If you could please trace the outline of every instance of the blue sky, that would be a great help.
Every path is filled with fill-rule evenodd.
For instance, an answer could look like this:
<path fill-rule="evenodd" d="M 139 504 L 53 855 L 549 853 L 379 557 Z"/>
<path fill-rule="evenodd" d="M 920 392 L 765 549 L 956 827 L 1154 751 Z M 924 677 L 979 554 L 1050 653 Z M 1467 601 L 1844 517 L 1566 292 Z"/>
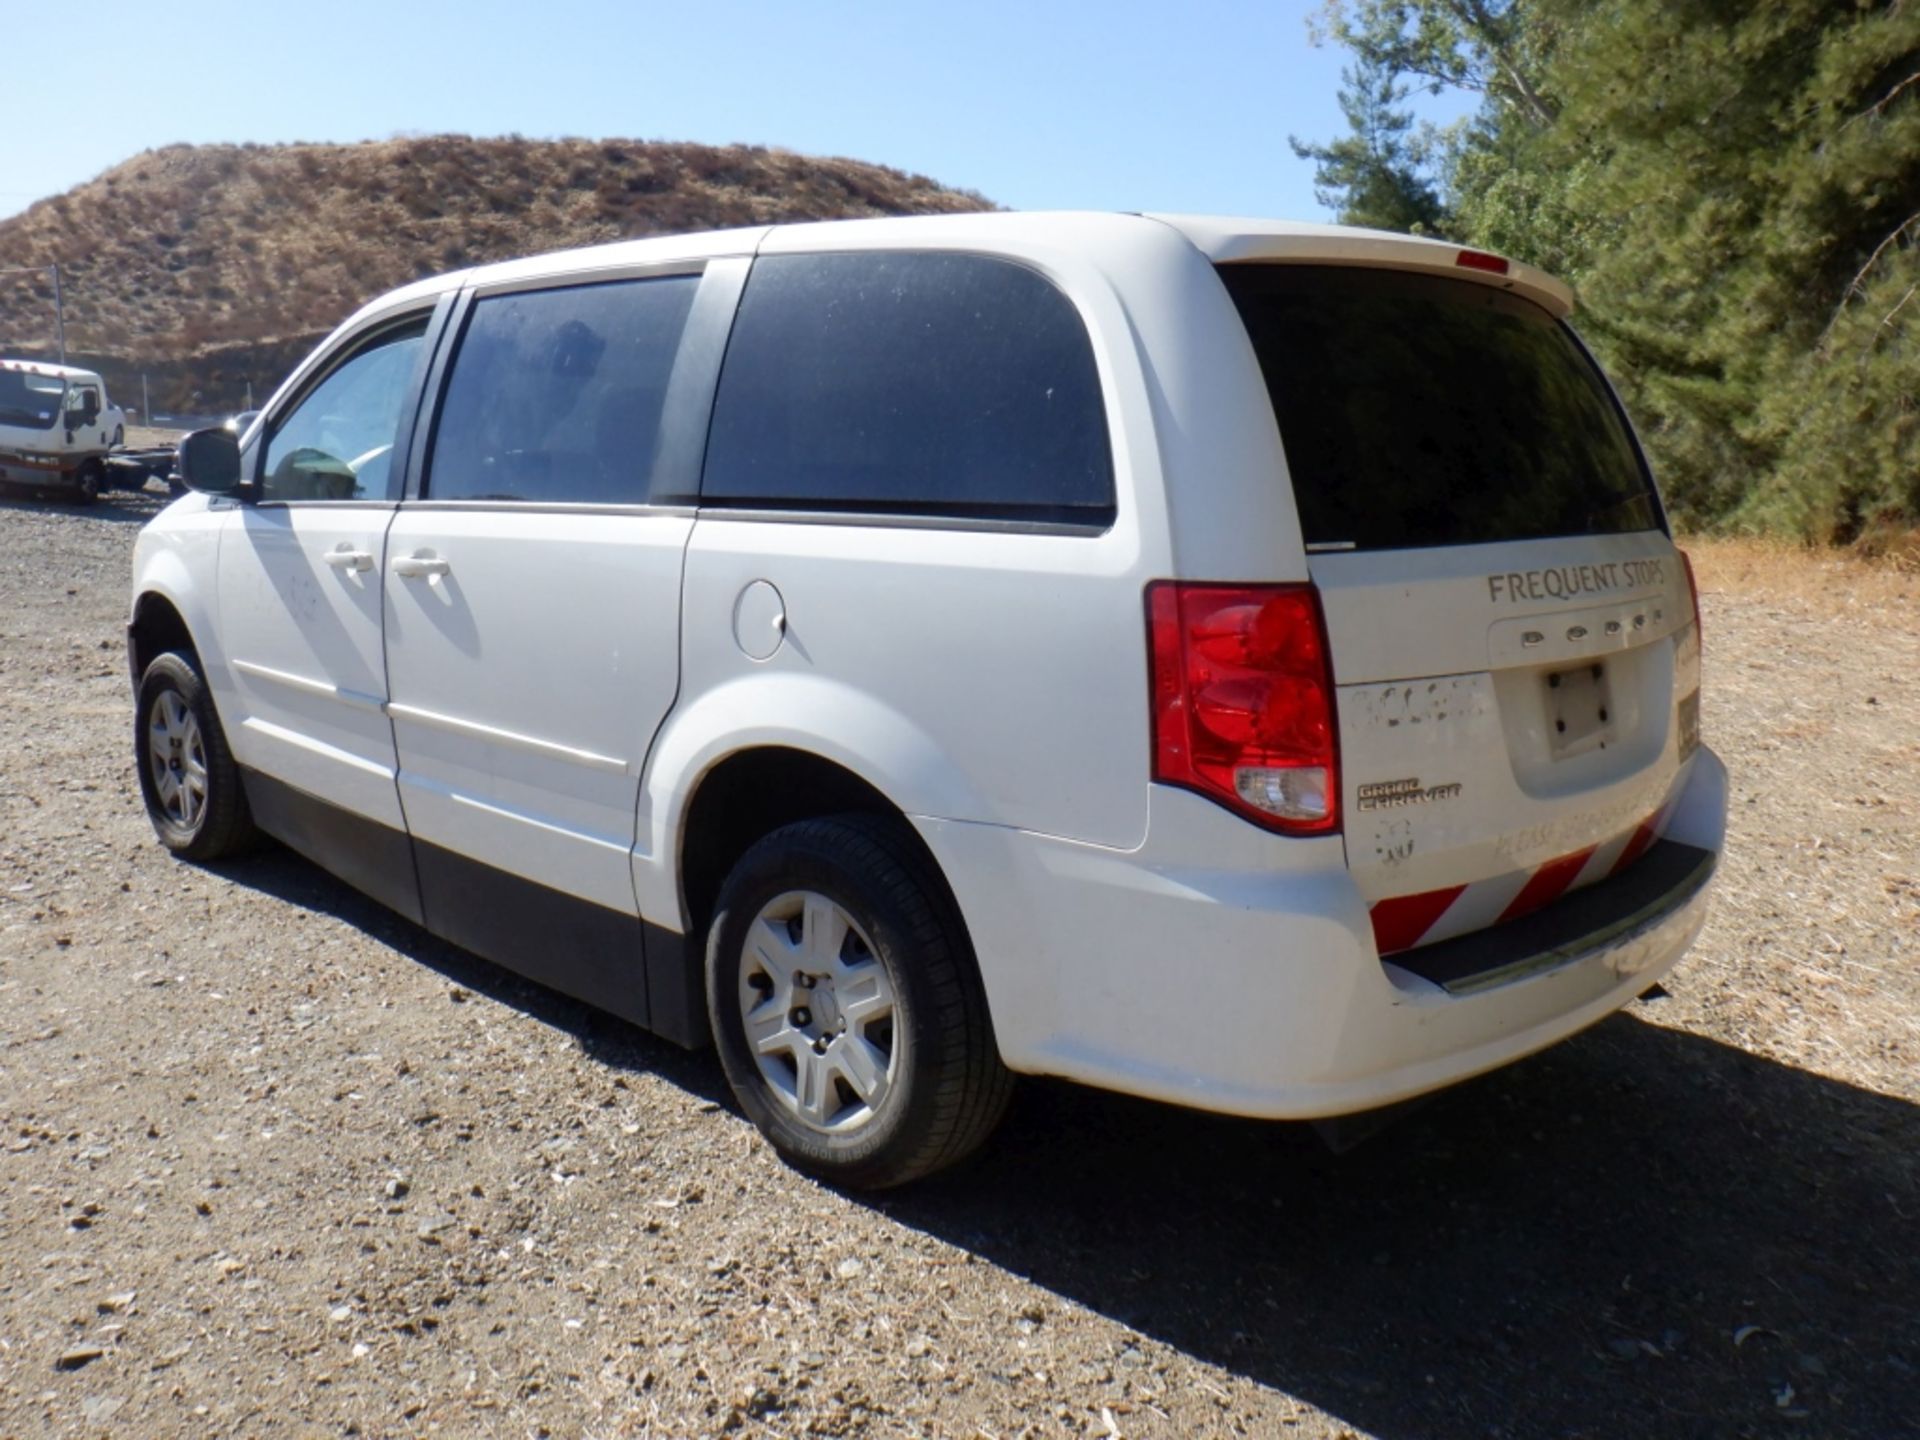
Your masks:
<path fill-rule="evenodd" d="M 169 6 L 110 0 L 67 11 L 0 2 L 15 23 L 35 13 L 48 28 L 47 56 L 91 57 L 98 78 L 79 85 L 71 63 L 24 65 L 8 76 L 7 114 L 46 117 L 33 125 L 10 124 L 0 142 L 0 216 L 85 180 L 139 151 L 171 142 L 345 140 L 440 132 L 755 142 L 877 161 L 971 189 L 1014 208 L 1162 209 L 1320 219 L 1308 164 L 1293 157 L 1286 137 L 1329 138 L 1344 128 L 1335 100 L 1342 54 L 1309 45 L 1306 22 L 1314 2 L 1143 4 L 1130 0 L 791 5 L 713 0 L 696 5 L 584 0 L 543 4 L 522 0 L 335 0 L 306 4 L 182 0 Z M 116 77 L 145 75 L 138 89 Z"/>

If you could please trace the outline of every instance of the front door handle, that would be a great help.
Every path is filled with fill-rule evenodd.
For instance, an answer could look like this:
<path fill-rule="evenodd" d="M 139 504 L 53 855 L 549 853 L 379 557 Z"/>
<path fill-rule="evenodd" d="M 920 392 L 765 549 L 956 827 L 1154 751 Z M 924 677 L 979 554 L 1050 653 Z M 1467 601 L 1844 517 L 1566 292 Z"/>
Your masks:
<path fill-rule="evenodd" d="M 448 575 L 451 568 L 448 561 L 425 551 L 395 558 L 391 565 L 392 573 L 407 578 L 435 578 Z"/>
<path fill-rule="evenodd" d="M 349 542 L 344 542 L 325 554 L 326 563 L 334 569 L 355 572 L 364 572 L 373 569 L 373 557 L 369 552 L 355 549 Z"/>

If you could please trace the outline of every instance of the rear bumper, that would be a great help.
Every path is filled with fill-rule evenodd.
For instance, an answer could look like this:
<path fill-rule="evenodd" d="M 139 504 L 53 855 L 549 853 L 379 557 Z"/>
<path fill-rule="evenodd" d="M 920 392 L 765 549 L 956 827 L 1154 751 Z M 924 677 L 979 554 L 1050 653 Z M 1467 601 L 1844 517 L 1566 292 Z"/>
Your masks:
<path fill-rule="evenodd" d="M 915 821 L 952 883 L 975 942 L 1003 1056 L 1012 1068 L 1220 1112 L 1268 1118 L 1317 1118 L 1384 1106 L 1498 1067 L 1573 1034 L 1622 1006 L 1670 971 L 1706 922 L 1711 866 L 1723 847 L 1726 804 L 1725 768 L 1704 747 L 1691 762 L 1666 833 L 1680 854 L 1671 886 L 1643 885 L 1637 903 L 1589 907 L 1602 921 L 1587 937 L 1544 922 L 1532 955 L 1508 947 L 1496 978 L 1482 985 L 1438 981 L 1379 958 L 1365 905 L 1347 872 L 1340 839 L 1298 841 L 1267 835 L 1194 795 L 1155 787 L 1149 843 L 1137 852 L 1117 852 L 995 827 L 925 819 Z"/>

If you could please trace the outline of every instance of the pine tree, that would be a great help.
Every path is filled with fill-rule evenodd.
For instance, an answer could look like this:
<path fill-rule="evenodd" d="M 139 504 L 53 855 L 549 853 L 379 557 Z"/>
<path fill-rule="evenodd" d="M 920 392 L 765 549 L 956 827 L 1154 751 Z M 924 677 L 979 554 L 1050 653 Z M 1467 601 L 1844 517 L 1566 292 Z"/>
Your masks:
<path fill-rule="evenodd" d="M 1341 223 L 1412 233 L 1431 233 L 1443 227 L 1445 212 L 1435 187 L 1421 174 L 1421 159 L 1411 113 L 1401 108 L 1407 92 L 1388 69 L 1378 62 L 1364 57 L 1344 69 L 1339 102 L 1352 130 L 1348 136 L 1320 146 L 1289 137 L 1297 157 L 1315 161 L 1315 195 L 1321 204 L 1335 211 Z"/>
<path fill-rule="evenodd" d="M 1651 438 L 1670 497 L 1691 517 L 1841 540 L 1920 516 L 1920 451 L 1915 444 L 1916 304 L 1902 299 L 1920 279 L 1920 10 L 1910 5 L 1836 5 L 1830 0 L 1780 0 L 1753 8 L 1717 0 L 1620 0 L 1558 55 L 1553 74 L 1566 108 L 1541 156 L 1549 166 L 1586 167 L 1567 200 L 1603 227 L 1580 281 L 1587 319 Z"/>

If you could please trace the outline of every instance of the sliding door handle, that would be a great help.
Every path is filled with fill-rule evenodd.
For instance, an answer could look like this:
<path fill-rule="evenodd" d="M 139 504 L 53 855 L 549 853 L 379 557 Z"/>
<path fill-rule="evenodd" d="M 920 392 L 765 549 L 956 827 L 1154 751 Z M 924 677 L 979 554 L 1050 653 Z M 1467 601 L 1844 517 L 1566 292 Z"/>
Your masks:
<path fill-rule="evenodd" d="M 395 558 L 391 563 L 391 569 L 394 574 L 407 578 L 436 578 L 448 575 L 451 569 L 449 562 L 423 550 L 414 554 Z"/>

